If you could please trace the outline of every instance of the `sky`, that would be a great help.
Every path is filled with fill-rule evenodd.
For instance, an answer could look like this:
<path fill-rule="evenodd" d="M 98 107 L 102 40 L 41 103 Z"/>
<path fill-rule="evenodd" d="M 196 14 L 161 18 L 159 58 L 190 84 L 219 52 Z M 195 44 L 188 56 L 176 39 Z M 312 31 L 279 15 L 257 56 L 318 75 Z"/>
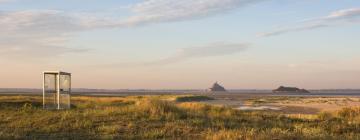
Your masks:
<path fill-rule="evenodd" d="M 74 88 L 133 89 L 204 89 L 210 87 L 216 80 L 227 88 L 236 89 L 274 89 L 281 85 L 312 89 L 360 89 L 360 0 L 237 0 L 96 0 L 0 0 L 0 88 L 41 88 L 42 83 L 42 72 L 48 70 L 60 70 L 72 73 L 72 83 Z"/>

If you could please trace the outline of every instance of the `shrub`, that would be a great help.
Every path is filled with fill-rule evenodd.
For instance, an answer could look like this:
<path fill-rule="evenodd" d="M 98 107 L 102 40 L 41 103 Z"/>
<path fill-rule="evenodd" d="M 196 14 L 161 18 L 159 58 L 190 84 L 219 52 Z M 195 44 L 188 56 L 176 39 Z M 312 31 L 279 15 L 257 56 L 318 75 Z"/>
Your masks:
<path fill-rule="evenodd" d="M 360 107 L 353 107 L 351 108 L 343 108 L 342 110 L 338 111 L 338 116 L 344 119 L 348 119 L 351 120 L 355 118 L 360 117 Z"/>
<path fill-rule="evenodd" d="M 157 99 L 145 99 L 137 101 L 134 107 L 136 108 L 135 110 L 139 112 L 137 113 L 145 113 L 145 114 L 150 116 L 151 117 L 159 118 L 164 117 L 169 119 L 170 118 L 174 119 L 175 118 L 179 118 L 184 117 L 185 113 L 179 108 L 174 104 L 170 103 L 170 102 Z"/>
<path fill-rule="evenodd" d="M 177 97 L 175 101 L 180 102 L 190 102 L 201 101 L 214 100 L 213 98 L 206 96 L 179 96 L 181 97 Z"/>
<path fill-rule="evenodd" d="M 332 119 L 333 118 L 333 114 L 332 114 L 329 112 L 322 112 L 317 115 L 317 116 L 319 120 L 323 120 L 323 121 Z"/>

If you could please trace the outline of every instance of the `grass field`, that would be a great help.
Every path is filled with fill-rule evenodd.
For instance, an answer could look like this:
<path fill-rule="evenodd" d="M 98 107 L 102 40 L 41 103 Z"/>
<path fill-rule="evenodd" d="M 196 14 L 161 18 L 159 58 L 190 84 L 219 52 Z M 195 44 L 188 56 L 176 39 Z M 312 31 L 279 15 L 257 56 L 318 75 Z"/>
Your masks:
<path fill-rule="evenodd" d="M 347 108 L 334 112 L 323 112 L 313 115 L 286 115 L 278 112 L 258 111 L 243 111 L 237 110 L 227 107 L 207 105 L 195 101 L 212 100 L 212 98 L 201 96 L 168 96 L 139 96 L 117 97 L 94 97 L 78 96 L 72 97 L 73 108 L 69 110 L 43 110 L 41 104 L 41 96 L 0 96 L 0 139 L 220 139 L 246 139 L 255 140 L 282 139 L 286 140 L 293 139 L 360 139 L 360 108 Z"/>

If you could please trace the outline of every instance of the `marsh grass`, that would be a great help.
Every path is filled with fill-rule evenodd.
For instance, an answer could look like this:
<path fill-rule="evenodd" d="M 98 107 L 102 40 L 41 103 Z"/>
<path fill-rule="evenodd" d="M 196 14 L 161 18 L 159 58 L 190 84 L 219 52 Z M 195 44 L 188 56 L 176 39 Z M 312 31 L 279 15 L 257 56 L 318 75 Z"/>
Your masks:
<path fill-rule="evenodd" d="M 202 96 L 196 95 L 198 96 L 180 96 L 175 98 L 175 101 L 180 102 L 193 102 L 204 101 L 213 100 L 215 99 L 207 96 Z"/>
<path fill-rule="evenodd" d="M 144 96 L 114 97 L 85 97 L 81 96 L 73 97 L 72 101 L 74 108 L 69 110 L 43 110 L 40 103 L 42 97 L 26 96 L 7 96 L 5 97 L 0 97 L 0 139 L 220 139 L 252 139 L 256 140 L 279 139 L 360 139 L 360 108 L 346 108 L 337 112 L 326 112 L 315 115 L 284 115 L 280 113 L 261 111 L 239 111 L 228 107 L 214 106 L 196 102 L 183 102 L 167 101 L 168 98 L 177 98 L 173 96 Z"/>
<path fill-rule="evenodd" d="M 256 105 L 256 104 L 260 104 L 277 103 L 281 102 L 284 103 L 288 103 L 294 101 L 300 101 L 304 99 L 306 97 L 296 97 L 280 96 L 272 96 L 274 97 L 270 97 L 262 98 L 264 97 L 252 98 L 247 100 L 248 103 Z"/>

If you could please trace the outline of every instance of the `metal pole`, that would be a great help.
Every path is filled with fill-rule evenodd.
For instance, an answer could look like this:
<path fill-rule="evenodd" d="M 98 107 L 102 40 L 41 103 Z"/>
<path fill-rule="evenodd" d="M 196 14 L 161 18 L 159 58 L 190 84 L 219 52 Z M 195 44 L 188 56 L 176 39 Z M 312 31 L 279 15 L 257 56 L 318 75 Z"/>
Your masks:
<path fill-rule="evenodd" d="M 57 106 L 58 106 L 57 108 L 59 111 L 60 107 L 60 71 L 57 75 Z"/>
<path fill-rule="evenodd" d="M 43 109 L 45 109 L 45 73 L 42 73 L 43 79 L 42 86 L 43 84 Z"/>
<path fill-rule="evenodd" d="M 69 76 L 69 87 L 68 100 L 68 107 L 70 110 L 71 106 L 71 73 Z"/>

